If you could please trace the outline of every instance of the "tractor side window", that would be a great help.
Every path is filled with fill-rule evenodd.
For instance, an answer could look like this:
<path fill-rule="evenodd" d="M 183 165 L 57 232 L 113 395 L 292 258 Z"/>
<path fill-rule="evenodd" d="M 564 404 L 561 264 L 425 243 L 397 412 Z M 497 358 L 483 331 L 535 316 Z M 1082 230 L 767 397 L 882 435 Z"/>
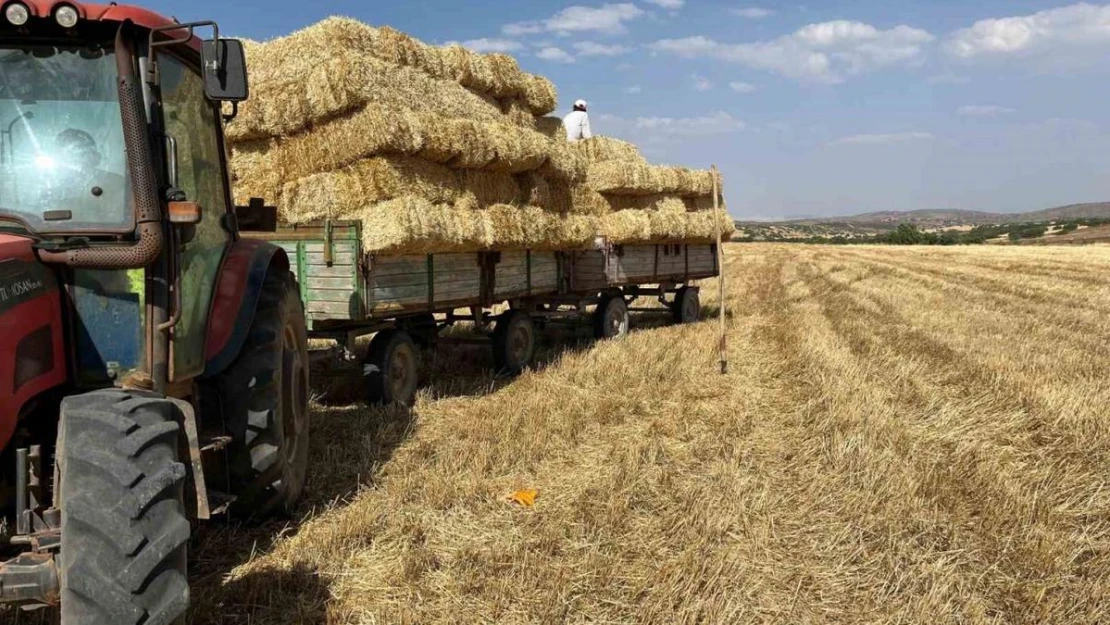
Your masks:
<path fill-rule="evenodd" d="M 188 200 L 198 202 L 202 209 L 202 222 L 196 226 L 195 236 L 183 246 L 181 272 L 182 294 L 182 316 L 174 335 L 171 373 L 176 380 L 199 374 L 204 368 L 204 341 L 207 319 L 216 278 L 229 236 L 222 224 L 222 216 L 227 213 L 224 171 L 217 126 L 221 121 L 213 104 L 205 97 L 202 79 L 198 72 L 170 55 L 161 55 L 158 60 L 160 65 L 163 123 L 170 145 L 176 143 L 177 185 L 186 195 Z"/>

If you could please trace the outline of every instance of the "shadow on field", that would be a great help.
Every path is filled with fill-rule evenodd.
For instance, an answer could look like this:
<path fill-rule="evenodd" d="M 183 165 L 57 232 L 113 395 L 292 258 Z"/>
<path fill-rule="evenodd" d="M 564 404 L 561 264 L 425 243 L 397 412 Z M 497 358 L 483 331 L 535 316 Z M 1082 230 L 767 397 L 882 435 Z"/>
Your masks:
<path fill-rule="evenodd" d="M 361 376 L 351 376 L 348 388 L 331 378 L 327 385 L 328 402 L 316 404 L 311 414 L 310 465 L 304 500 L 294 519 L 251 524 L 213 522 L 195 525 L 190 551 L 190 574 L 193 597 L 189 623 L 200 625 L 223 623 L 262 625 L 272 623 L 326 623 L 326 609 L 330 596 L 327 581 L 309 569 L 251 571 L 232 576 L 233 569 L 271 551 L 279 540 L 295 535 L 303 523 L 315 517 L 319 510 L 336 508 L 353 499 L 361 489 L 374 487 L 379 470 L 412 433 L 416 412 L 401 407 L 373 408 L 360 404 Z M 459 397 L 477 397 L 494 393 L 514 381 L 493 374 L 489 347 L 479 345 L 449 345 L 424 353 L 421 393 L 423 401 Z M 534 368 L 541 371 L 568 354 L 584 351 L 596 345 L 590 326 L 552 326 L 541 332 Z M 671 325 L 670 316 L 662 314 L 633 314 L 633 332 Z"/>
<path fill-rule="evenodd" d="M 328 622 L 326 606 L 330 595 L 329 587 L 314 571 L 299 566 L 289 570 L 269 570 L 251 573 L 223 584 L 216 593 L 201 593 L 203 589 L 194 582 L 193 593 L 193 608 L 186 622 L 195 625 L 256 625 L 286 623 L 312 624 Z"/>

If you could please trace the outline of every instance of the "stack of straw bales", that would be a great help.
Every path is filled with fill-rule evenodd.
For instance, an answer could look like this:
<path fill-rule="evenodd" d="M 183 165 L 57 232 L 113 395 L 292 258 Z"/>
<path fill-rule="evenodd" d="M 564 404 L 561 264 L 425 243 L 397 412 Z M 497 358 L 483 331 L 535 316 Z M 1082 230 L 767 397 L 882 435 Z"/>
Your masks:
<path fill-rule="evenodd" d="M 548 79 L 522 72 L 512 56 L 474 53 L 459 46 L 433 47 L 389 28 L 376 28 L 346 18 L 331 18 L 304 30 L 266 43 L 246 43 L 252 94 L 227 129 L 237 202 L 256 196 L 277 202 L 283 220 L 294 224 L 323 219 L 361 219 L 367 250 L 385 255 L 494 249 L 569 249 L 589 245 L 599 234 L 621 243 L 713 239 L 718 218 L 712 210 L 712 180 L 707 172 L 649 165 L 632 144 L 601 138 L 575 144 L 566 144 L 558 118 L 548 116 L 556 107 L 556 91 Z"/>

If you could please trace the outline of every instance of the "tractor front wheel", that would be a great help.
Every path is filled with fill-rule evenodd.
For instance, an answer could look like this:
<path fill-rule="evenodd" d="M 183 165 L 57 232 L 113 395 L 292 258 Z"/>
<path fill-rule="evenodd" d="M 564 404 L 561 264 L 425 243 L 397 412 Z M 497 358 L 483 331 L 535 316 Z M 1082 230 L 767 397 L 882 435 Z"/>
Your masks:
<path fill-rule="evenodd" d="M 62 525 L 59 573 L 61 588 L 61 625 L 164 625 L 182 622 L 189 602 L 186 550 L 191 528 L 183 506 L 185 467 L 178 459 L 179 410 L 172 402 L 149 393 L 104 390 L 67 398 L 61 404 L 56 473 Z"/>

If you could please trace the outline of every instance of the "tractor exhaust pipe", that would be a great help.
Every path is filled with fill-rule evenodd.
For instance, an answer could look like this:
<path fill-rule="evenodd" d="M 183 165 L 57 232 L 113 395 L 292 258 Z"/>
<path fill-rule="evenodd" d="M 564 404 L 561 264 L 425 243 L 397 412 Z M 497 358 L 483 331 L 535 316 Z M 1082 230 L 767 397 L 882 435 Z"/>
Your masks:
<path fill-rule="evenodd" d="M 61 264 L 76 268 L 99 269 L 134 269 L 146 267 L 158 258 L 164 246 L 164 234 L 151 150 L 146 131 L 146 117 L 142 102 L 142 87 L 134 72 L 132 47 L 124 35 L 124 29 L 129 22 L 124 22 L 117 32 L 114 48 L 117 65 L 118 92 L 132 193 L 136 211 L 137 241 L 133 244 L 96 247 L 79 247 L 60 250 L 38 249 L 39 259 L 46 263 Z"/>

